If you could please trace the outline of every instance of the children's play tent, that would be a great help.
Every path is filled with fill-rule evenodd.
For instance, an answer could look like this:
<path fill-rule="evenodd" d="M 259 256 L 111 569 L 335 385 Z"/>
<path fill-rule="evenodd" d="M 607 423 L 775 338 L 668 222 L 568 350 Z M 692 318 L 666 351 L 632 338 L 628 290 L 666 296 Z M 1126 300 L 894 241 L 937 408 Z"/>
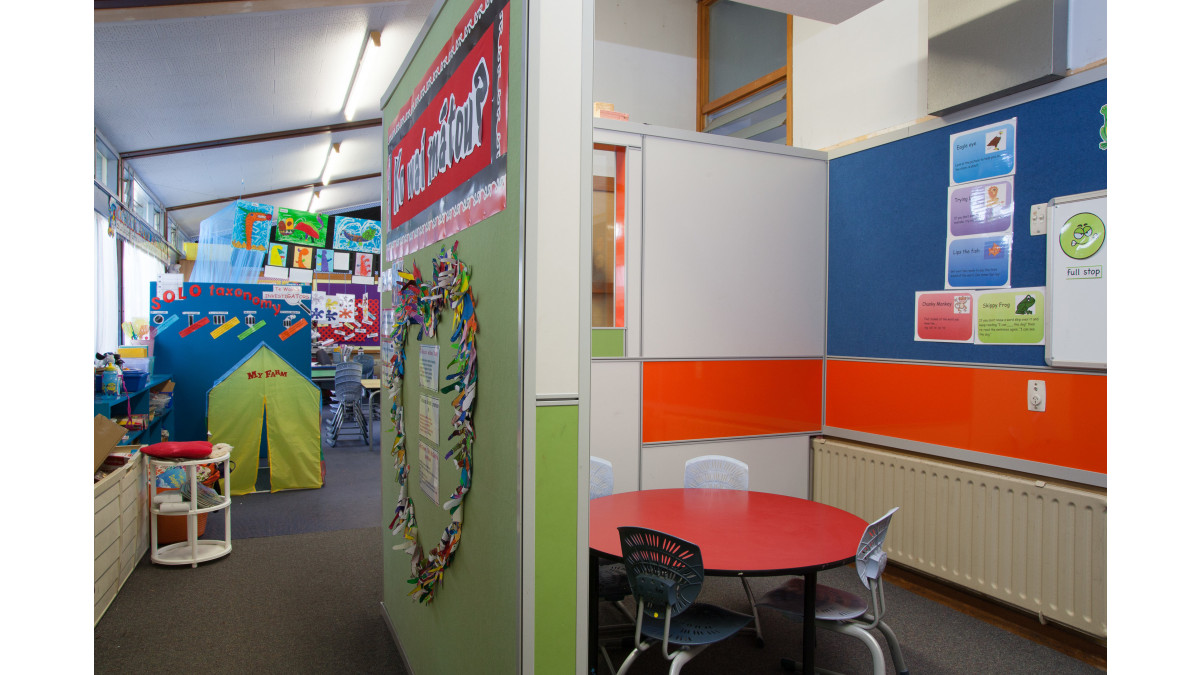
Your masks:
<path fill-rule="evenodd" d="M 234 496 L 255 491 L 264 424 L 270 475 L 271 491 L 304 488 L 318 488 L 322 486 L 320 427 L 321 393 L 319 387 L 263 341 L 228 372 L 217 380 L 207 394 L 207 418 L 212 440 L 233 445 L 230 490 Z"/>

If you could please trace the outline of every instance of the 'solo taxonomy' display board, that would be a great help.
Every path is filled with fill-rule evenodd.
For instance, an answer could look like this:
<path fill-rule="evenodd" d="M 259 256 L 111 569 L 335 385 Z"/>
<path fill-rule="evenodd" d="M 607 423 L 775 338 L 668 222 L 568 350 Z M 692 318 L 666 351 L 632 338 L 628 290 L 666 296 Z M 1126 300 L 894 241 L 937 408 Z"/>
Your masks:
<path fill-rule="evenodd" d="M 176 440 L 205 440 L 206 393 L 219 378 L 261 344 L 266 344 L 307 379 L 311 374 L 310 287 L 305 285 L 283 285 L 186 283 L 181 286 L 158 291 L 158 284 L 151 283 L 150 325 L 155 345 L 155 370 L 172 374 L 176 385 L 173 404 L 176 411 Z"/>

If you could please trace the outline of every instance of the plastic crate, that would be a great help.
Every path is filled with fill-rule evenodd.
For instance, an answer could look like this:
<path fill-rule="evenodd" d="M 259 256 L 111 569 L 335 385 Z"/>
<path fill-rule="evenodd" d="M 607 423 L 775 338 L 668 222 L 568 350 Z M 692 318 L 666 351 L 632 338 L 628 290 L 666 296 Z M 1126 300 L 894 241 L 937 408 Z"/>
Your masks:
<path fill-rule="evenodd" d="M 149 381 L 149 373 L 141 370 L 122 370 L 124 380 L 125 390 L 129 392 L 135 392 L 145 388 Z"/>

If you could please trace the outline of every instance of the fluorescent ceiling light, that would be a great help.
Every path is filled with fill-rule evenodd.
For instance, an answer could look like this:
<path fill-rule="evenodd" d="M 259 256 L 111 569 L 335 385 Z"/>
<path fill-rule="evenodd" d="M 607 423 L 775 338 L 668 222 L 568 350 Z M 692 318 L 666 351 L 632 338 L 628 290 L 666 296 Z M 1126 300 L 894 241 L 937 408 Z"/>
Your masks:
<path fill-rule="evenodd" d="M 342 104 L 343 112 L 346 121 L 352 121 L 357 107 L 356 101 L 358 97 L 354 96 L 356 85 L 359 79 L 359 75 L 366 69 L 367 63 L 371 58 L 371 53 L 379 50 L 381 32 L 368 30 L 361 45 L 352 75 Z"/>
<path fill-rule="evenodd" d="M 310 194 L 308 205 L 305 210 L 311 212 L 313 208 L 316 204 L 320 197 L 320 192 L 314 188 Z"/>
<path fill-rule="evenodd" d="M 321 174 L 320 180 L 323 185 L 328 185 L 331 177 L 334 156 L 340 154 L 340 142 L 338 143 L 332 143 L 329 147 Z"/>

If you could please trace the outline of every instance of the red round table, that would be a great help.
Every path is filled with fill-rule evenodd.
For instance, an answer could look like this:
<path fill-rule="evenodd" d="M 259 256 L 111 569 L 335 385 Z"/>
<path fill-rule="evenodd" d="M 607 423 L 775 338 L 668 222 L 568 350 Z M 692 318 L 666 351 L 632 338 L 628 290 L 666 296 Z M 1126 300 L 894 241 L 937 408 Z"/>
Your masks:
<path fill-rule="evenodd" d="M 593 573 L 600 557 L 622 558 L 617 526 L 639 526 L 664 532 L 696 544 L 700 548 L 706 574 L 717 576 L 774 576 L 792 574 L 805 576 L 806 601 L 804 611 L 803 672 L 812 674 L 814 666 L 816 572 L 852 562 L 867 522 L 840 509 L 808 500 L 769 493 L 723 489 L 677 488 L 620 493 L 590 501 L 589 540 Z M 595 625 L 596 589 L 593 584 L 591 624 Z"/>

